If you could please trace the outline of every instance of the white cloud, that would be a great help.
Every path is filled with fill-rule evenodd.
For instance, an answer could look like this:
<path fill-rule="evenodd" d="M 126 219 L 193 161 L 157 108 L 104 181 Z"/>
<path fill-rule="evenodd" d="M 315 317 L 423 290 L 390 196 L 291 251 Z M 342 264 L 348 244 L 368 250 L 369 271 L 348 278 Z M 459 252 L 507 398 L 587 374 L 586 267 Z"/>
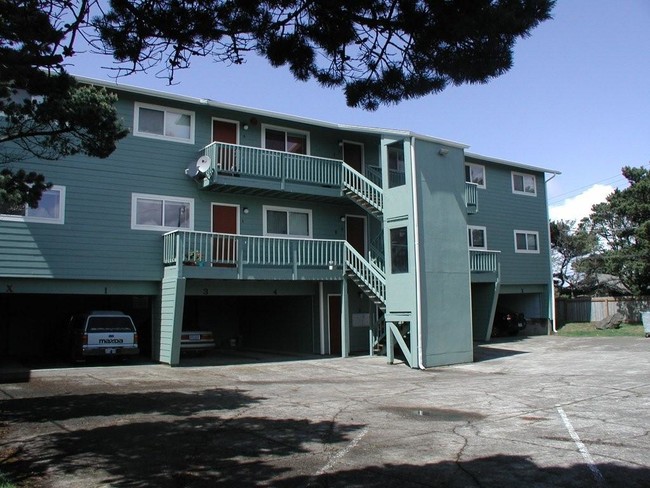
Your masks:
<path fill-rule="evenodd" d="M 587 216 L 591 213 L 591 208 L 594 204 L 604 202 L 607 196 L 614 191 L 614 187 L 609 185 L 595 184 L 577 196 L 565 199 L 562 203 L 549 206 L 549 218 L 552 220 L 573 220 L 578 221 Z"/>

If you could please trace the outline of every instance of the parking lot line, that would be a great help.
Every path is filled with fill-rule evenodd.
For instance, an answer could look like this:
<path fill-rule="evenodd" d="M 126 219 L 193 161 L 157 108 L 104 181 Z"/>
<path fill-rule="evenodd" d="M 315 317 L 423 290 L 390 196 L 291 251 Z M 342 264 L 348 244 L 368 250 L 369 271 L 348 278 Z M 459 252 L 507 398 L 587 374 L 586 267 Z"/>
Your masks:
<path fill-rule="evenodd" d="M 601 488 L 605 486 L 605 481 L 601 473 L 586 447 L 578 435 L 565 412 L 561 406 L 556 406 L 557 410 L 561 418 L 571 437 L 575 443 L 579 451 L 585 460 L 596 482 L 597 486 Z"/>
<path fill-rule="evenodd" d="M 344 457 L 348 453 L 352 450 L 367 433 L 370 428 L 366 427 L 361 430 L 353 440 L 343 449 L 339 451 L 333 456 L 329 459 L 328 463 L 318 470 L 315 475 L 316 477 L 321 475 L 325 473 L 331 469 L 337 461 Z"/>

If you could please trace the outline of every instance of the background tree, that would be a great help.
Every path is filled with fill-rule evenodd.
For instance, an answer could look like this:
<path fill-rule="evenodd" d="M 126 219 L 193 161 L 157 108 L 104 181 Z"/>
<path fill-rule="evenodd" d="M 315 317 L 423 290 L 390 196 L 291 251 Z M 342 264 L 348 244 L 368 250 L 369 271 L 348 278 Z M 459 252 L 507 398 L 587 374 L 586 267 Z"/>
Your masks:
<path fill-rule="evenodd" d="M 593 205 L 591 215 L 583 222 L 587 229 L 598 237 L 600 244 L 598 251 L 581 265 L 584 269 L 613 275 L 619 278 L 622 284 L 636 295 L 650 293 L 650 172 L 642 167 L 638 168 L 626 166 L 622 170 L 622 174 L 629 181 L 629 186 L 622 190 L 617 189 L 607 197 L 606 202 Z"/>
<path fill-rule="evenodd" d="M 287 65 L 297 80 L 315 79 L 325 87 L 343 87 L 348 105 L 368 109 L 441 91 L 447 86 L 468 83 L 485 83 L 511 69 L 515 40 L 526 36 L 541 22 L 549 19 L 554 0 L 155 0 L 26 0 L 0 0 L 0 110 L 5 117 L 0 127 L 0 164 L 16 164 L 31 156 L 49 160 L 80 153 L 102 158 L 110 155 L 126 132 L 120 125 L 113 105 L 115 97 L 102 89 L 78 85 L 64 69 L 80 43 L 119 61 L 117 76 L 155 67 L 172 82 L 176 70 L 189 67 L 192 56 L 212 56 L 219 62 L 241 64 L 250 53 L 266 58 L 273 67 Z M 0 205 L 36 205 L 42 192 L 48 186 L 41 174 L 19 173 L 8 167 L 0 173 Z"/>
<path fill-rule="evenodd" d="M 117 141 L 128 133 L 120 124 L 114 105 L 116 98 L 101 87 L 81 86 L 64 70 L 64 60 L 74 54 L 73 47 L 78 29 L 86 22 L 89 5 L 87 1 L 0 0 L 0 111 L 2 118 L 0 125 L 0 165 L 4 166 L 0 172 L 0 210 L 27 205 L 36 207 L 43 191 L 51 186 L 41 174 L 13 169 L 15 165 L 30 157 L 52 160 L 79 153 L 102 158 L 109 156 L 115 149 Z"/>
<path fill-rule="evenodd" d="M 551 245 L 553 265 L 553 274 L 557 291 L 561 294 L 569 294 L 573 296 L 589 287 L 587 282 L 589 277 L 579 265 L 580 259 L 588 257 L 597 247 L 597 237 L 588 231 L 583 222 L 578 224 L 574 221 L 561 221 L 551 221 L 550 226 Z"/>
<path fill-rule="evenodd" d="M 96 45 L 120 61 L 128 62 L 127 71 L 145 70 L 162 64 L 166 75 L 171 81 L 175 70 L 189 67 L 192 56 L 212 56 L 219 61 L 241 64 L 247 52 L 264 56 L 274 66 L 288 65 L 295 78 L 302 80 L 313 78 L 326 87 L 343 87 L 348 105 L 373 110 L 381 104 L 392 103 L 441 91 L 450 84 L 483 83 L 508 71 L 513 63 L 513 47 L 518 38 L 525 37 L 541 22 L 548 19 L 555 0 L 271 0 L 255 2 L 247 0 L 200 0 L 196 1 L 142 0 L 110 0 L 111 10 L 92 21 L 100 35 Z"/>

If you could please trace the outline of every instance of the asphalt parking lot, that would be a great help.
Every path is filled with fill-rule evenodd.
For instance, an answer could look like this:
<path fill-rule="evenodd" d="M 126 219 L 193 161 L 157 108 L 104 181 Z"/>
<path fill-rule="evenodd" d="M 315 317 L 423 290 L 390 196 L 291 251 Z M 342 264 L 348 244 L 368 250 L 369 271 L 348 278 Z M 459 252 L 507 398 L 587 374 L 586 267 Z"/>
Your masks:
<path fill-rule="evenodd" d="M 158 364 L 114 365 L 29 370 L 5 375 L 0 386 L 0 468 L 18 487 L 211 487 L 215 486 L 332 487 L 650 487 L 650 339 L 534 337 L 476 346 L 476 363 L 417 371 L 400 364 L 387 365 L 384 357 L 305 359 L 242 354 L 205 367 L 195 360 L 178 369 Z"/>

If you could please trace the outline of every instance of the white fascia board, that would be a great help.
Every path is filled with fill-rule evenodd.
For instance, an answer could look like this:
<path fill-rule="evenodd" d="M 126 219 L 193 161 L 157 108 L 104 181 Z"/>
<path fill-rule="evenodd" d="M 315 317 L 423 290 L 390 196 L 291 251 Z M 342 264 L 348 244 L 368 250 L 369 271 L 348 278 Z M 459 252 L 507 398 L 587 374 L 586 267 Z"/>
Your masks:
<path fill-rule="evenodd" d="M 561 174 L 561 172 L 556 170 L 530 165 L 502 159 L 490 157 L 473 153 L 465 152 L 466 157 L 486 162 L 509 166 L 525 170 L 539 172 L 547 173 L 557 175 Z"/>
<path fill-rule="evenodd" d="M 105 87 L 109 89 L 115 89 L 141 95 L 155 97 L 200 106 L 206 106 L 241 112 L 252 115 L 276 118 L 288 121 L 344 131 L 355 132 L 362 132 L 370 134 L 391 135 L 407 138 L 413 137 L 451 147 L 464 149 L 470 146 L 455 142 L 402 130 L 369 127 L 335 123 L 260 109 L 214 101 L 209 99 L 184 96 L 161 91 L 108 81 L 79 76 L 74 76 L 80 83 Z"/>

